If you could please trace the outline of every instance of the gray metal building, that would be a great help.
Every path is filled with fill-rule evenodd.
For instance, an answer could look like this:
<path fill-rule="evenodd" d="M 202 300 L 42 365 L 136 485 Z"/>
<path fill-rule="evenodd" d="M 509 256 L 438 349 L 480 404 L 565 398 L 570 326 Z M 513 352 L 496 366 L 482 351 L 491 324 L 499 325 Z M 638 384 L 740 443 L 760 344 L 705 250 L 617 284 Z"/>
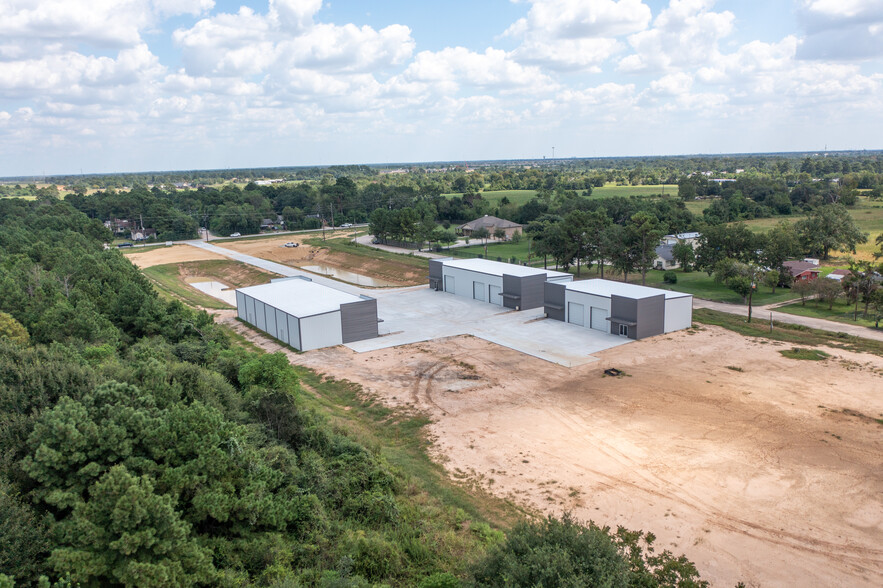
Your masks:
<path fill-rule="evenodd" d="M 377 300 L 367 296 L 358 296 L 315 283 L 304 276 L 274 280 L 269 284 L 243 288 L 236 291 L 237 310 L 239 318 L 298 350 L 305 351 L 357 341 L 378 336 Z"/>
<path fill-rule="evenodd" d="M 573 275 L 566 273 L 482 259 L 447 259 L 430 259 L 429 264 L 429 284 L 431 289 L 491 303 L 507 308 L 522 310 L 542 307 L 544 303 L 544 285 L 549 281 L 561 283 L 572 281 Z"/>
<path fill-rule="evenodd" d="M 692 295 L 603 279 L 593 279 L 563 284 L 548 282 L 544 285 L 544 308 L 548 317 L 598 331 L 638 339 L 691 327 L 692 321 Z"/>

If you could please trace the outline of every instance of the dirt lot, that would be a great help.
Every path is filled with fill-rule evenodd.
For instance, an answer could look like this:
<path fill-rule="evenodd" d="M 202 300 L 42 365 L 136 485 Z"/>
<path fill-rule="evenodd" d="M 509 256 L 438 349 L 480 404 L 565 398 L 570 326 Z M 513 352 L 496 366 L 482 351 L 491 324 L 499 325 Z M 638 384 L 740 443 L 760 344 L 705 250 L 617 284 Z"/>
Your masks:
<path fill-rule="evenodd" d="M 274 278 L 280 276 L 243 263 L 226 259 L 220 260 L 208 260 L 180 263 L 177 269 L 181 280 L 188 284 L 205 281 L 214 280 L 221 282 L 232 288 L 238 288 L 268 283 Z"/>
<path fill-rule="evenodd" d="M 656 533 L 659 547 L 687 555 L 714 586 L 732 586 L 740 580 L 751 586 L 883 586 L 883 424 L 883 358 L 829 348 L 832 358 L 821 362 L 786 359 L 777 352 L 786 345 L 758 342 L 715 327 L 650 339 L 601 352 L 601 361 L 570 370 L 467 336 L 361 354 L 342 347 L 289 356 L 293 362 L 360 383 L 388 403 L 429 413 L 436 455 L 453 476 L 544 512 L 573 511 L 579 518 Z M 626 377 L 601 377 L 607 366 L 625 370 Z M 251 331 L 249 337 L 272 351 L 279 348 Z M 242 332 L 247 330 L 226 311 L 222 320 Z"/>
<path fill-rule="evenodd" d="M 316 234 L 309 235 L 286 235 L 271 239 L 228 241 L 221 243 L 222 247 L 250 255 L 295 267 L 321 264 L 356 273 L 382 279 L 397 285 L 406 286 L 424 284 L 426 276 L 426 269 L 389 259 L 356 255 L 303 244 L 296 248 L 287 248 L 283 246 L 287 241 L 302 243 L 307 239 L 316 239 Z"/>
<path fill-rule="evenodd" d="M 170 247 L 163 247 L 143 252 L 137 252 L 127 253 L 125 256 L 141 269 L 158 265 L 203 260 L 221 260 L 226 258 L 218 254 L 187 245 L 175 245 Z"/>

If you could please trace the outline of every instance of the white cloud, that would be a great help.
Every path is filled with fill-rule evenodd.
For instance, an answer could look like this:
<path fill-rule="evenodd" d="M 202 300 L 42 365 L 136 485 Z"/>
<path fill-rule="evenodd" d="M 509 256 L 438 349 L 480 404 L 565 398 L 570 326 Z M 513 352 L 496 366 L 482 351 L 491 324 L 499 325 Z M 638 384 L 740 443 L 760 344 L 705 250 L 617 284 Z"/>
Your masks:
<path fill-rule="evenodd" d="M 625 57 L 619 61 L 618 69 L 626 72 L 663 71 L 700 65 L 719 54 L 718 42 L 732 32 L 735 16 L 730 11 L 718 12 L 711 12 L 715 0 L 671 0 L 670 4 L 656 18 L 651 29 L 631 35 L 627 40 L 634 50 L 633 54 Z"/>
<path fill-rule="evenodd" d="M 541 65 L 552 69 L 600 71 L 599 65 L 623 47 L 615 37 L 644 30 L 651 19 L 651 10 L 640 0 L 530 0 L 531 7 L 526 18 L 519 19 L 503 34 L 521 39 L 521 44 L 513 53 L 513 58 L 522 63 Z"/>
<path fill-rule="evenodd" d="M 4 0 L 0 5 L 0 38 L 24 41 L 32 45 L 35 41 L 55 41 L 71 48 L 77 43 L 85 43 L 114 48 L 133 46 L 142 43 L 140 32 L 164 17 L 185 14 L 199 14 L 214 6 L 213 0 L 126 0 Z"/>
<path fill-rule="evenodd" d="M 486 49 L 484 53 L 477 53 L 462 47 L 455 47 L 436 52 L 425 51 L 418 54 L 405 72 L 405 77 L 411 80 L 444 84 L 450 88 L 457 88 L 462 84 L 482 88 L 548 87 L 552 84 L 551 79 L 536 66 L 524 66 L 514 61 L 505 51 L 491 48 Z"/>
<path fill-rule="evenodd" d="M 843 61 L 879 58 L 883 52 L 883 3 L 878 0 L 804 0 L 797 9 L 798 20 L 807 33 L 796 55 L 802 59 L 833 60 Z"/>
<path fill-rule="evenodd" d="M 676 72 L 663 77 L 650 83 L 650 87 L 653 92 L 658 95 L 677 96 L 687 94 L 690 92 L 693 82 L 693 76 L 685 72 Z"/>

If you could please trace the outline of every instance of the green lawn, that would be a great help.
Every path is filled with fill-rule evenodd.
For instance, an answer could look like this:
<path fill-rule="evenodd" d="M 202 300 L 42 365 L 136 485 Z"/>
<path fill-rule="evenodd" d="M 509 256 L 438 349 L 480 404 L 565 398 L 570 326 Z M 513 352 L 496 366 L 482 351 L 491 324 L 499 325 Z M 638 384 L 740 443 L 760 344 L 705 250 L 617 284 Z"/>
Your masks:
<path fill-rule="evenodd" d="M 837 300 L 830 311 L 826 303 L 810 300 L 804 305 L 799 302 L 776 308 L 777 311 L 802 316 L 826 319 L 847 324 L 864 326 L 873 328 L 875 324 L 874 320 L 862 318 L 862 314 L 864 309 L 864 305 L 860 301 L 858 309 L 858 320 L 853 320 L 853 314 L 855 307 L 853 304 L 849 304 L 844 300 Z M 871 308 L 869 315 L 874 311 Z"/>
<path fill-rule="evenodd" d="M 883 201 L 873 201 L 861 196 L 858 202 L 854 207 L 848 208 L 858 227 L 863 231 L 869 233 L 869 238 L 867 242 L 858 246 L 855 258 L 871 260 L 876 247 L 875 238 L 883 232 Z M 794 223 L 806 217 L 804 215 L 795 215 L 786 217 L 782 216 L 744 221 L 746 226 L 754 232 L 759 233 L 765 232 L 775 225 L 782 221 Z M 850 252 L 838 255 L 835 251 L 836 265 L 843 265 L 847 257 L 851 256 Z"/>
<path fill-rule="evenodd" d="M 663 282 L 663 271 L 657 270 L 652 270 L 647 273 L 647 286 L 688 293 L 700 298 L 714 301 L 741 304 L 743 298 L 723 284 L 716 282 L 704 272 L 696 271 L 685 273 L 679 270 L 675 270 L 678 280 L 676 284 L 667 284 Z M 752 305 L 756 307 L 767 304 L 788 301 L 797 297 L 787 288 L 777 288 L 773 295 L 769 287 L 762 286 L 753 294 Z M 630 282 L 640 283 L 640 274 L 630 274 L 629 278 Z"/>
<path fill-rule="evenodd" d="M 234 308 L 218 299 L 201 292 L 181 281 L 178 264 L 166 264 L 143 268 L 142 273 L 150 279 L 161 293 L 170 294 L 192 306 L 213 309 L 229 309 Z"/>
<path fill-rule="evenodd" d="M 701 216 L 703 212 L 711 203 L 709 200 L 697 200 L 693 201 L 689 201 L 685 202 L 685 206 L 693 215 L 697 216 Z"/>
<path fill-rule="evenodd" d="M 661 194 L 674 196 L 678 196 L 678 186 L 674 184 L 660 185 L 619 186 L 614 183 L 607 183 L 606 186 L 593 188 L 591 198 L 619 197 L 640 196 L 648 196 Z"/>
<path fill-rule="evenodd" d="M 489 242 L 487 248 L 487 259 L 496 260 L 500 256 L 503 261 L 509 261 L 513 256 L 517 258 L 519 263 L 527 261 L 530 244 L 528 239 L 524 238 L 518 243 L 506 242 Z M 480 240 L 472 239 L 470 243 L 479 243 L 476 245 L 470 245 L 466 247 L 459 247 L 453 248 L 447 251 L 454 257 L 467 257 L 471 258 L 480 255 L 485 256 L 485 249 Z M 537 263 L 542 264 L 542 256 L 538 260 L 534 257 L 531 261 L 533 265 Z"/>

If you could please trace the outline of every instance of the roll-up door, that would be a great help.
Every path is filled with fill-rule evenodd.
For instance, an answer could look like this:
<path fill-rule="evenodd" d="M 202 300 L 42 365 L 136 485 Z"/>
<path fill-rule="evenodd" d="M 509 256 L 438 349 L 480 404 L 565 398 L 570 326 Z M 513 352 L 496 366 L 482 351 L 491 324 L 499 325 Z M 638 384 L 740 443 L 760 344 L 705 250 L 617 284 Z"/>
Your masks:
<path fill-rule="evenodd" d="M 455 293 L 455 281 L 454 276 L 446 275 L 448 276 L 444 276 L 444 288 L 445 292 Z"/>
<path fill-rule="evenodd" d="M 473 298 L 477 300 L 486 301 L 486 284 L 481 282 L 473 282 Z"/>
<path fill-rule="evenodd" d="M 568 302 L 568 322 L 572 323 L 577 325 L 584 326 L 584 305 L 572 302 Z"/>
<path fill-rule="evenodd" d="M 502 287 L 494 285 L 489 285 L 489 302 L 498 305 L 502 306 L 503 304 L 501 293 Z"/>
<path fill-rule="evenodd" d="M 607 320 L 608 314 L 605 309 L 597 307 L 590 307 L 591 318 L 590 319 L 591 328 L 597 330 L 609 333 L 609 323 Z"/>

